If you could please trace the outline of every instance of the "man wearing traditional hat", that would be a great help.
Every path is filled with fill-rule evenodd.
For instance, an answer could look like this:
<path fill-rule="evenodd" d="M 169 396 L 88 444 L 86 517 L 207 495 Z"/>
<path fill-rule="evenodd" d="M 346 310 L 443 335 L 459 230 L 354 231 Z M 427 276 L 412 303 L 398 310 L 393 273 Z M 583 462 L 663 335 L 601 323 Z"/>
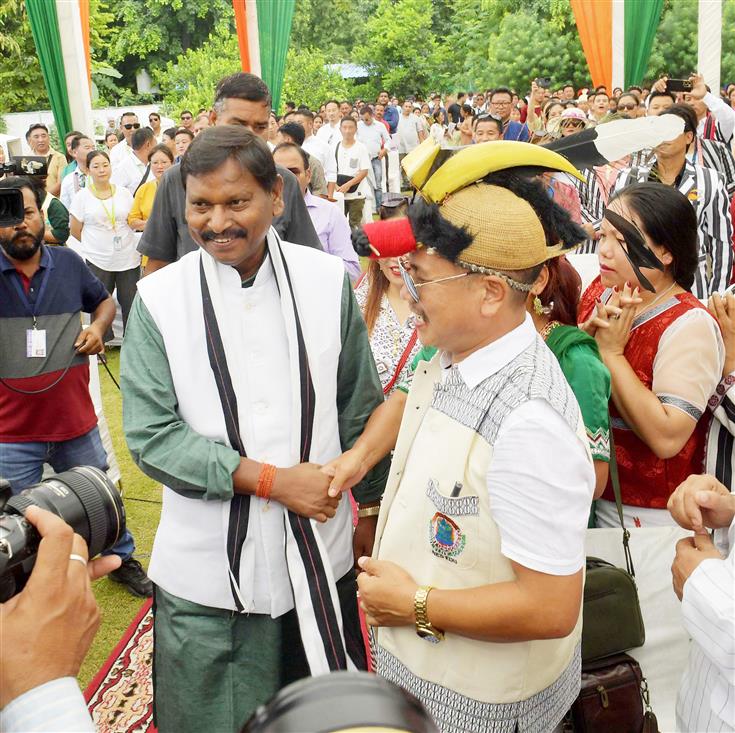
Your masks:
<path fill-rule="evenodd" d="M 408 241 L 410 268 L 404 271 L 404 297 L 411 302 L 420 339 L 441 349 L 431 362 L 422 364 L 414 375 L 379 516 L 373 558 L 360 558 L 359 594 L 368 623 L 376 628 L 376 671 L 416 695 L 429 710 L 443 733 L 463 731 L 505 733 L 554 730 L 576 697 L 580 686 L 580 645 L 585 531 L 594 485 L 594 473 L 579 408 L 557 362 L 535 330 L 523 304 L 545 261 L 577 243 L 583 234 L 536 183 L 508 170 L 488 174 L 464 172 L 471 163 L 462 151 L 438 169 L 423 188 L 425 198 L 410 207 L 407 219 L 381 223 L 393 230 L 384 242 Z M 570 170 L 529 146 L 500 142 L 487 144 L 500 161 L 521 150 L 515 163 Z"/>

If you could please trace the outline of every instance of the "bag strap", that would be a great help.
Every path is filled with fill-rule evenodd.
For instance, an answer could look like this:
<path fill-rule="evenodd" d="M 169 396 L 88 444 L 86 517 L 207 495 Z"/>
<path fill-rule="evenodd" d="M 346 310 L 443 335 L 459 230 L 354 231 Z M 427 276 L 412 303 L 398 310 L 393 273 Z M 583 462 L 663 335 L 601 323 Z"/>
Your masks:
<path fill-rule="evenodd" d="M 383 391 L 384 395 L 387 395 L 393 387 L 405 365 L 408 358 L 417 341 L 417 331 L 414 329 L 404 350 L 397 364 L 393 375 L 388 384 L 384 387 Z"/>
<path fill-rule="evenodd" d="M 615 446 L 612 426 L 610 429 L 610 458 L 609 469 L 610 479 L 613 489 L 616 507 L 621 527 L 623 531 L 623 546 L 627 572 L 633 577 L 635 577 L 635 573 L 629 546 L 630 533 L 625 526 L 622 506 L 621 493 L 617 463 Z"/>
<path fill-rule="evenodd" d="M 142 185 L 146 182 L 151 169 L 151 163 L 149 162 L 136 188 L 133 195 L 135 196 Z"/>

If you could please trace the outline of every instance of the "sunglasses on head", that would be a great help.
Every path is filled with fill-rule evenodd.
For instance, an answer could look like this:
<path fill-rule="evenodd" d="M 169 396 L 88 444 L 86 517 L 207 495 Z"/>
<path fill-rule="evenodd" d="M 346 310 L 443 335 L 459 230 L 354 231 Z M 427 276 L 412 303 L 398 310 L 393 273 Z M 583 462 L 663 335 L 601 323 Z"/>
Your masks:
<path fill-rule="evenodd" d="M 496 121 L 500 121 L 503 119 L 499 116 L 491 113 L 484 113 L 476 116 L 476 121 L 479 122 L 484 120 L 491 119 Z"/>
<path fill-rule="evenodd" d="M 140 127 L 140 123 L 130 123 L 122 125 L 122 127 L 128 130 L 133 129 L 139 129 Z"/>

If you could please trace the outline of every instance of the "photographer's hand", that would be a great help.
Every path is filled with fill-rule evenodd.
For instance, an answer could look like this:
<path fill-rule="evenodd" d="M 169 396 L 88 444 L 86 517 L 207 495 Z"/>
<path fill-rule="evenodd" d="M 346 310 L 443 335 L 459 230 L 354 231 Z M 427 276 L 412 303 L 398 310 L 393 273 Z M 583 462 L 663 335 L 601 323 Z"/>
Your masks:
<path fill-rule="evenodd" d="M 25 587 L 19 594 L 0 606 L 0 709 L 27 691 L 52 680 L 76 675 L 98 628 L 100 620 L 99 610 L 91 588 L 90 579 L 100 577 L 119 566 L 119 557 L 113 555 L 96 559 L 86 565 L 70 556 L 77 555 L 87 560 L 88 555 L 86 543 L 62 519 L 33 505 L 26 510 L 26 519 L 35 526 L 41 536 L 36 563 Z"/>
<path fill-rule="evenodd" d="M 78 353 L 87 355 L 94 354 L 98 354 L 104 352 L 104 348 L 103 335 L 95 324 L 91 324 L 89 327 L 83 328 L 75 342 L 74 346 Z"/>

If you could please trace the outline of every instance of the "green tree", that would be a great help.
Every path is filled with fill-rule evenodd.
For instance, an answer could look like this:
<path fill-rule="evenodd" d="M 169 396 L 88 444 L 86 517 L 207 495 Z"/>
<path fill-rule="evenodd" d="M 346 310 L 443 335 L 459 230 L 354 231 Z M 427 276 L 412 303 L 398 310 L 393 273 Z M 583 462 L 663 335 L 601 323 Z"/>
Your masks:
<path fill-rule="evenodd" d="M 442 62 L 439 43 L 432 29 L 432 0 L 381 0 L 365 25 L 364 42 L 354 50 L 353 57 L 355 61 L 370 68 L 373 76 L 383 85 L 399 96 L 420 93 L 425 94 L 437 83 Z"/>
<path fill-rule="evenodd" d="M 352 49 L 363 37 L 365 20 L 371 16 L 378 4 L 378 0 L 297 0 L 291 31 L 291 47 L 297 50 L 318 48 L 322 50 L 331 64 L 350 59 Z"/>
<path fill-rule="evenodd" d="M 187 108 L 194 111 L 212 106 L 214 90 L 218 81 L 225 76 L 239 71 L 241 67 L 236 34 L 220 33 L 213 34 L 198 48 L 187 51 L 161 69 L 155 70 L 152 76 L 154 82 L 160 89 L 166 112 L 178 118 L 180 111 Z"/>
<path fill-rule="evenodd" d="M 732 31 L 735 26 L 735 0 L 725 0 L 723 7 L 722 61 L 721 70 L 721 85 L 724 87 L 729 83 L 735 82 L 735 35 Z M 730 29 L 729 33 L 724 29 Z"/>
<path fill-rule="evenodd" d="M 166 67 L 167 63 L 175 61 L 189 50 L 196 50 L 204 44 L 212 33 L 223 31 L 234 33 L 234 15 L 231 0 L 208 0 L 201 2 L 194 0 L 116 0 L 114 6 L 115 22 L 105 60 L 119 70 L 123 76 L 123 84 L 134 90 L 136 73 L 143 68 L 147 69 L 151 74 Z"/>
<path fill-rule="evenodd" d="M 0 0 L 0 111 L 5 112 L 19 112 L 45 108 L 49 105 L 42 74 L 25 8 L 25 3 L 20 0 Z"/>
<path fill-rule="evenodd" d="M 572 83 L 579 86 L 590 77 L 577 32 L 559 32 L 552 24 L 551 19 L 540 17 L 525 9 L 505 15 L 490 43 L 487 71 L 481 80 L 489 86 L 504 84 L 513 87 L 522 95 L 529 89 L 531 80 L 536 77 L 551 77 L 553 86 Z"/>
<path fill-rule="evenodd" d="M 338 72 L 330 69 L 323 51 L 312 48 L 303 48 L 298 50 L 292 46 L 288 52 L 281 100 L 294 100 L 297 105 L 306 105 L 313 109 L 317 109 L 327 99 L 334 96 L 341 98 L 348 96 L 348 85 Z"/>
<path fill-rule="evenodd" d="M 687 77 L 697 66 L 698 0 L 677 0 L 665 5 L 661 20 L 654 41 L 648 67 L 645 78 L 649 81 L 658 79 L 663 73 L 675 78 Z"/>

